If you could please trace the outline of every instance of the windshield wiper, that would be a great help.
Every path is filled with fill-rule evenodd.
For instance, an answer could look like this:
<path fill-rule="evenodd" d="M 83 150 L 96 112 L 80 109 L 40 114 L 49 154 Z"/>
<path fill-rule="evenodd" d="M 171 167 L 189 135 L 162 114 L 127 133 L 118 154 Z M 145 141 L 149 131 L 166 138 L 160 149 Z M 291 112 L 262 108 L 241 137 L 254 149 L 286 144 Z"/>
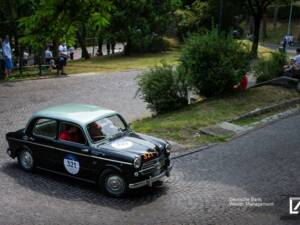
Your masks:
<path fill-rule="evenodd" d="M 109 139 L 110 141 L 118 138 L 123 136 L 125 132 L 122 132 L 115 134 L 110 137 Z"/>

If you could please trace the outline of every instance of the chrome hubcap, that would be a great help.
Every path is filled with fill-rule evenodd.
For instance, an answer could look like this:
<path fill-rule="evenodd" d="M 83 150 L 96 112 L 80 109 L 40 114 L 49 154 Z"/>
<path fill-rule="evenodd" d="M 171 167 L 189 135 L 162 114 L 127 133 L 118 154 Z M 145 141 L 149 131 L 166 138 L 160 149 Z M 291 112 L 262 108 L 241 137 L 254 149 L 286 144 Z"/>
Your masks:
<path fill-rule="evenodd" d="M 125 183 L 123 179 L 120 176 L 116 175 L 110 175 L 106 180 L 106 188 L 108 192 L 115 195 L 119 195 L 123 193 L 125 189 Z"/>
<path fill-rule="evenodd" d="M 31 154 L 27 151 L 23 151 L 21 154 L 21 162 L 22 166 L 26 169 L 31 169 L 33 165 L 33 159 Z"/>

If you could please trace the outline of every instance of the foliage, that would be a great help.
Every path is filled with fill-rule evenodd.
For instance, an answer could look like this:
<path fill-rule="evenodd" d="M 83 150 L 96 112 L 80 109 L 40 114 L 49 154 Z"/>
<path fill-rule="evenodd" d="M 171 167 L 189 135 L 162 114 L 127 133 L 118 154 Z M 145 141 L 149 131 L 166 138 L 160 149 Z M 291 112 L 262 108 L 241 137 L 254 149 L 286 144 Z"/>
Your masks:
<path fill-rule="evenodd" d="M 253 58 L 257 58 L 257 53 L 259 40 L 261 23 L 263 17 L 267 12 L 267 8 L 272 4 L 286 4 L 290 1 L 286 0 L 242 0 L 238 2 L 241 7 L 245 7 L 248 11 L 249 15 L 253 17 L 254 24 L 253 39 L 252 46 L 252 50 L 251 50 Z"/>
<path fill-rule="evenodd" d="M 263 86 L 253 89 L 249 89 L 244 92 L 241 92 L 216 98 L 206 100 L 167 114 L 159 115 L 151 118 L 147 118 L 133 123 L 133 127 L 137 132 L 146 133 L 156 136 L 182 144 L 205 144 L 218 141 L 207 135 L 199 135 L 199 129 L 211 126 L 223 121 L 228 121 L 255 109 L 264 107 L 298 97 L 300 97 L 296 90 L 279 87 L 269 86 Z"/>
<path fill-rule="evenodd" d="M 138 0 L 134 1 L 128 0 L 114 0 L 115 9 L 111 16 L 111 20 L 107 32 L 106 39 L 114 39 L 126 43 L 125 53 L 128 55 L 135 52 L 153 52 L 165 50 L 166 47 L 162 37 L 166 32 L 167 28 L 172 20 L 172 13 L 178 5 L 179 0 L 166 0 L 162 1 L 152 0 L 144 1 L 146 0 Z M 155 44 L 156 48 L 152 48 L 153 44 Z"/>
<path fill-rule="evenodd" d="M 195 32 L 200 30 L 203 26 L 207 27 L 211 25 L 209 21 L 210 18 L 209 13 L 209 7 L 208 2 L 204 2 L 199 0 L 196 0 L 190 5 L 185 6 L 183 9 L 180 9 L 176 10 L 175 15 L 178 29 L 178 33 L 181 39 L 182 39 L 190 32 Z"/>
<path fill-rule="evenodd" d="M 181 57 L 181 62 L 186 69 L 189 77 L 190 83 L 200 95 L 208 97 L 214 96 L 232 90 L 233 86 L 237 84 L 248 70 L 250 61 L 250 54 L 248 49 L 243 44 L 232 39 L 233 37 L 220 34 L 215 30 L 202 34 L 192 35 L 187 41 L 183 49 Z"/>
<path fill-rule="evenodd" d="M 174 110 L 179 108 L 184 105 L 187 105 L 187 83 L 183 72 L 182 74 L 182 68 L 172 69 L 174 68 L 170 65 L 163 64 L 162 66 L 158 66 L 144 73 L 140 76 L 138 78 L 139 91 L 138 92 L 144 100 L 148 103 L 148 107 L 153 110 L 160 114 Z"/>
<path fill-rule="evenodd" d="M 210 29 L 215 24 L 219 24 L 220 8 L 220 0 L 196 0 L 192 1 L 183 1 L 183 6 L 176 10 L 175 14 L 176 22 L 178 29 L 179 38 L 183 39 L 190 33 L 196 32 L 200 31 L 204 29 Z M 221 26 L 222 30 L 228 32 L 234 29 L 239 29 L 237 22 L 237 16 L 243 15 L 244 11 L 239 5 L 237 0 L 231 0 L 229 1 L 223 1 Z"/>
<path fill-rule="evenodd" d="M 48 43 L 54 40 L 57 42 L 68 41 L 69 37 L 74 37 L 76 33 L 80 34 L 82 27 L 88 24 L 94 26 L 103 26 L 107 24 L 109 15 L 108 12 L 110 9 L 110 3 L 106 0 L 99 0 L 91 1 L 85 0 L 77 1 L 67 0 L 63 1 L 57 0 L 41 0 L 37 2 L 33 0 L 34 10 L 35 8 L 33 15 L 24 17 L 19 20 L 20 24 L 20 29 L 24 29 L 25 35 L 21 41 L 34 47 L 39 49 L 44 47 Z"/>
<path fill-rule="evenodd" d="M 273 52 L 269 58 L 263 58 L 258 60 L 255 65 L 253 69 L 254 70 L 257 77 L 257 82 L 261 82 L 269 80 L 275 78 L 279 76 L 282 76 L 283 72 L 283 66 L 287 64 L 287 57 L 284 53 L 274 52 Z"/>

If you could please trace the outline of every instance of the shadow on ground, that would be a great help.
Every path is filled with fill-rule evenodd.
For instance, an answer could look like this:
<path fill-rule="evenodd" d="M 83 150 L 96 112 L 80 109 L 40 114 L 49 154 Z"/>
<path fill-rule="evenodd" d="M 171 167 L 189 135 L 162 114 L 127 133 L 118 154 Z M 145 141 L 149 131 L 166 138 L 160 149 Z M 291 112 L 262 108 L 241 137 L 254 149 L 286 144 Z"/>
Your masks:
<path fill-rule="evenodd" d="M 149 204 L 154 201 L 167 194 L 168 188 L 165 184 L 161 187 L 146 187 L 135 190 L 129 190 L 128 194 L 121 198 L 113 198 L 105 195 L 98 190 L 96 185 L 90 184 L 70 178 L 54 174 L 40 170 L 37 170 L 32 173 L 25 172 L 18 167 L 17 163 L 8 162 L 3 165 L 1 169 L 1 172 L 14 179 L 16 183 L 35 192 L 38 192 L 45 195 L 70 201 L 86 201 L 87 203 L 120 209 L 125 211 L 129 211 L 136 207 Z"/>

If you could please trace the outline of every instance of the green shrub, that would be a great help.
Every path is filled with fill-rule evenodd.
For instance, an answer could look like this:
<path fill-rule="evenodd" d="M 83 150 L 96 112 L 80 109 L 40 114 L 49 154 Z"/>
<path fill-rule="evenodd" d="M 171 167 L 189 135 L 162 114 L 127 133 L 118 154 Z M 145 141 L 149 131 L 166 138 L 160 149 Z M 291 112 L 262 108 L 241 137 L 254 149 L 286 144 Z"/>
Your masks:
<path fill-rule="evenodd" d="M 272 53 L 271 57 L 266 59 L 259 59 L 254 66 L 253 69 L 257 77 L 257 82 L 261 82 L 265 81 L 270 80 L 283 75 L 283 66 L 287 64 L 287 56 L 283 53 L 275 52 L 273 53 Z"/>
<path fill-rule="evenodd" d="M 153 53 L 162 52 L 168 50 L 169 48 L 170 47 L 168 42 L 161 37 L 160 36 L 148 35 L 146 36 L 138 36 L 134 37 L 134 38 L 131 45 L 131 53 Z"/>
<path fill-rule="evenodd" d="M 181 57 L 181 62 L 187 71 L 190 83 L 200 95 L 203 95 L 209 97 L 221 94 L 227 91 L 231 91 L 236 84 L 241 80 L 244 74 L 248 71 L 250 63 L 250 52 L 248 48 L 240 42 L 236 41 L 232 37 L 224 35 L 219 35 L 217 31 L 213 30 L 202 35 L 200 34 L 194 35 L 189 38 L 184 46 Z"/>
<path fill-rule="evenodd" d="M 182 68 L 172 69 L 174 68 L 170 65 L 163 64 L 162 66 L 158 66 L 144 73 L 136 79 L 138 79 L 139 88 L 138 92 L 144 100 L 144 101 L 148 103 L 148 107 L 152 110 L 157 112 L 158 114 L 168 112 L 179 108 L 184 105 L 188 105 L 187 94 L 187 83 L 184 75 L 181 71 Z"/>

